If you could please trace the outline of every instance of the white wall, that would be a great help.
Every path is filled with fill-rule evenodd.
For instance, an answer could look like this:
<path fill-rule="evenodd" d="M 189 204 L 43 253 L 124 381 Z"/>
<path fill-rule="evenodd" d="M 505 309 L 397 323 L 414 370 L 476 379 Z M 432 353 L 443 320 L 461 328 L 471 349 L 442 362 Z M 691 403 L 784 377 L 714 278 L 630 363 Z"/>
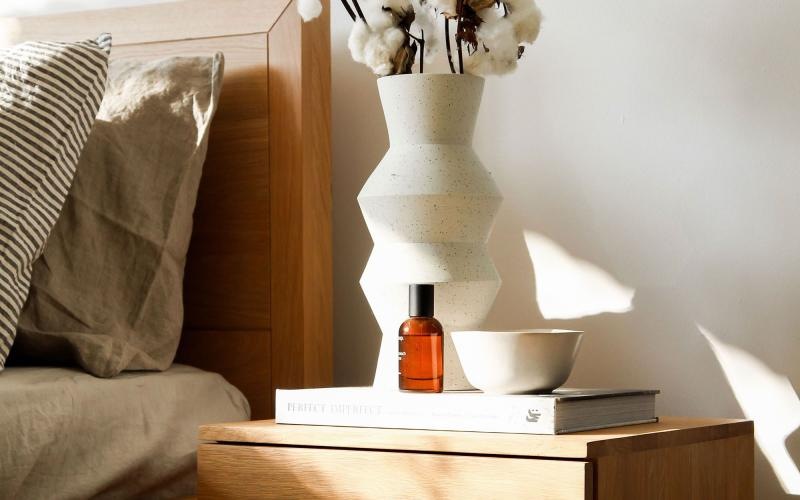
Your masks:
<path fill-rule="evenodd" d="M 702 324 L 727 344 L 740 348 L 760 368 L 800 384 L 800 84 L 800 3 L 774 0 L 754 4 L 743 0 L 674 1 L 610 0 L 603 2 L 541 0 L 546 19 L 540 41 L 526 55 L 517 74 L 488 80 L 475 145 L 506 197 L 490 246 L 505 283 L 486 326 L 493 328 L 556 326 L 584 329 L 588 332 L 570 384 L 576 386 L 636 386 L 661 388 L 660 414 L 742 416 L 742 412 L 714 355 L 695 325 Z M 356 203 L 356 194 L 388 146 L 373 75 L 350 60 L 344 45 L 350 22 L 340 5 L 333 1 L 333 95 L 336 384 L 369 384 L 379 343 L 377 326 L 357 283 L 372 245 Z M 550 240 L 576 259 L 593 264 L 636 292 L 631 313 L 602 314 L 571 320 L 544 320 L 536 301 L 535 276 L 522 234 L 526 229 Z M 759 455 L 757 498 L 783 498 L 774 473 Z M 5 2 L 0 7 L 0 15 L 30 11 L 46 1 Z M 130 4 L 137 0 L 53 2 L 62 10 L 81 4 Z M 800 453 L 800 433 L 796 430 L 789 440 L 795 461 Z"/>
<path fill-rule="evenodd" d="M 800 57 L 800 2 L 772 1 L 755 4 L 742 0 L 672 1 L 608 0 L 604 2 L 543 0 L 539 3 L 546 17 L 540 41 L 526 53 L 517 74 L 488 80 L 476 138 L 476 149 L 495 176 L 506 199 L 489 246 L 505 283 L 486 326 L 504 328 L 554 325 L 587 331 L 570 385 L 577 386 L 639 386 L 661 388 L 659 411 L 665 415 L 742 416 L 741 410 L 711 349 L 696 327 L 699 322 L 723 341 L 759 358 L 770 369 L 800 384 Z M 372 244 L 355 201 L 358 191 L 388 146 L 373 75 L 350 60 L 345 47 L 350 21 L 338 3 L 333 6 L 333 79 L 336 383 L 369 384 L 378 346 L 378 329 L 357 283 Z M 569 321 L 545 321 L 536 305 L 533 269 L 522 234 L 528 229 L 553 241 L 575 258 L 592 263 L 636 291 L 631 313 L 602 314 Z M 758 498 L 782 498 L 780 486 L 763 459 L 758 459 Z M 792 436 L 795 461 L 800 453 L 800 432 Z"/>

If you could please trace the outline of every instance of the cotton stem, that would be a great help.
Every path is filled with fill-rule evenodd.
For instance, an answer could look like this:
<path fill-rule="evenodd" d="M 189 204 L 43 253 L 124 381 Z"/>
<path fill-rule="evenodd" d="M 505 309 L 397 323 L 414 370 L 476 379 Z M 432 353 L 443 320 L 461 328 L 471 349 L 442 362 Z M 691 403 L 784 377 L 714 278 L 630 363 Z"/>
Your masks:
<path fill-rule="evenodd" d="M 462 27 L 463 5 L 464 0 L 458 0 L 457 5 L 457 18 L 456 39 L 457 49 L 459 68 L 459 73 L 462 74 L 464 73 L 461 35 Z"/>
<path fill-rule="evenodd" d="M 448 62 L 451 73 L 455 74 L 456 72 L 453 62 L 451 46 L 450 33 L 449 24 L 450 26 L 450 19 L 445 17 L 445 44 Z"/>
<path fill-rule="evenodd" d="M 365 25 L 369 26 L 369 25 L 358 2 L 358 0 L 352 0 L 354 6 L 359 18 L 365 23 Z"/>
<path fill-rule="evenodd" d="M 425 42 L 424 31 L 422 28 L 420 37 L 416 37 L 409 32 L 407 32 L 408 36 L 414 40 L 419 44 L 420 66 L 419 72 L 422 73 L 424 72 L 424 62 Z"/>
<path fill-rule="evenodd" d="M 355 22 L 356 17 L 354 12 L 347 0 L 341 0 L 341 2 L 349 16 L 350 16 L 352 21 Z"/>

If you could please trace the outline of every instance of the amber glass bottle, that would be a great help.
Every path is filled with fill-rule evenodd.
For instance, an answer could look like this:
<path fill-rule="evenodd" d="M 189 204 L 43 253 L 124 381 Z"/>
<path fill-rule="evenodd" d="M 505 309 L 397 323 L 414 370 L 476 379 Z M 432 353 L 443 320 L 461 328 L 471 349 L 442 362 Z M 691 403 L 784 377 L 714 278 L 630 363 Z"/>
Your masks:
<path fill-rule="evenodd" d="M 399 390 L 423 392 L 443 392 L 443 330 L 441 325 L 434 317 L 434 286 L 429 284 L 411 284 L 409 288 L 409 317 L 399 328 Z"/>

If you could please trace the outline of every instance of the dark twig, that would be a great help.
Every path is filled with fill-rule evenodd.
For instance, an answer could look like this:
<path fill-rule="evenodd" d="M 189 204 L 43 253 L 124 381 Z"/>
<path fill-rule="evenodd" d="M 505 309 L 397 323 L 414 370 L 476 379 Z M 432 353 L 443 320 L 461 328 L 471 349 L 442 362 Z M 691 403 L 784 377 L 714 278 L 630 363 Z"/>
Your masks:
<path fill-rule="evenodd" d="M 456 74 L 455 68 L 453 63 L 451 47 L 450 34 L 449 23 L 450 25 L 450 19 L 445 17 L 445 43 L 448 62 L 451 72 L 451 73 Z"/>
<path fill-rule="evenodd" d="M 409 31 L 406 32 L 409 37 L 414 40 L 419 44 L 420 56 L 420 73 L 423 73 L 424 67 L 424 51 L 425 45 L 424 30 L 420 29 L 421 33 L 420 37 L 415 36 Z"/>
<path fill-rule="evenodd" d="M 457 17 L 456 39 L 457 49 L 459 68 L 459 73 L 462 74 L 464 73 L 463 63 L 462 46 L 461 31 L 462 33 L 462 26 L 463 8 L 464 0 L 458 0 L 457 5 Z"/>
<path fill-rule="evenodd" d="M 348 2 L 347 0 L 341 0 L 341 2 L 348 14 L 351 18 L 352 21 L 355 21 L 355 14 Z"/>
<path fill-rule="evenodd" d="M 420 48 L 420 66 L 419 73 L 423 73 L 424 69 L 424 63 L 425 43 L 424 30 L 420 29 L 421 33 L 419 42 Z"/>
<path fill-rule="evenodd" d="M 357 12 L 360 19 L 368 26 L 369 26 L 367 21 L 364 15 L 358 2 L 358 0 L 352 0 L 356 11 Z"/>

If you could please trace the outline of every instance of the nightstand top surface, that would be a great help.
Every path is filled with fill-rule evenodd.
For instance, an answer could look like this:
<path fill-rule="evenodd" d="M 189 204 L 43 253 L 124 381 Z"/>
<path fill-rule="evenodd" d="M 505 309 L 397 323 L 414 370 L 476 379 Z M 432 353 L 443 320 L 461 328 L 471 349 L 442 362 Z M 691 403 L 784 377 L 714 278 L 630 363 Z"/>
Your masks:
<path fill-rule="evenodd" d="M 676 446 L 749 434 L 753 432 L 752 421 L 713 418 L 662 417 L 659 422 L 560 435 L 538 435 L 364 428 L 277 424 L 271 420 L 200 426 L 200 440 L 270 445 L 408 451 L 564 458 L 586 458 L 618 453 Z"/>

